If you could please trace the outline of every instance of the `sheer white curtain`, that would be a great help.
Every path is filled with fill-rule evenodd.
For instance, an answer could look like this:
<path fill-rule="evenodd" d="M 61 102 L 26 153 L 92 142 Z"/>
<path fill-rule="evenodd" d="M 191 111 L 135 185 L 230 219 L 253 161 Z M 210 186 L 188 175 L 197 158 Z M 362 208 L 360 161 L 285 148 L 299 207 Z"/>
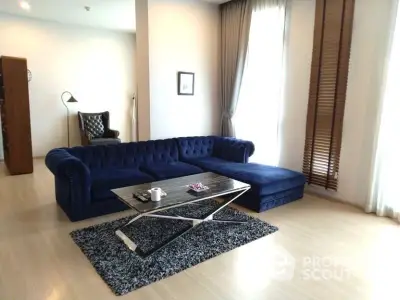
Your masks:
<path fill-rule="evenodd" d="M 236 137 L 253 141 L 255 145 L 256 150 L 250 161 L 273 165 L 277 165 L 279 158 L 278 125 L 283 93 L 283 77 L 285 17 L 286 0 L 257 0 L 253 2 L 247 61 L 244 72 L 237 109 L 233 119 L 235 127 Z"/>
<path fill-rule="evenodd" d="M 393 24 L 392 44 L 386 69 L 386 77 L 381 106 L 380 118 L 378 130 L 378 134 L 371 186 L 370 198 L 366 208 L 367 212 L 374 212 L 380 216 L 388 216 L 397 219 L 400 223 L 400 196 L 399 189 L 400 183 L 399 179 L 400 161 L 400 86 L 399 82 L 400 74 L 400 15 L 399 6 L 397 6 L 395 12 L 397 11 L 395 22 Z"/>

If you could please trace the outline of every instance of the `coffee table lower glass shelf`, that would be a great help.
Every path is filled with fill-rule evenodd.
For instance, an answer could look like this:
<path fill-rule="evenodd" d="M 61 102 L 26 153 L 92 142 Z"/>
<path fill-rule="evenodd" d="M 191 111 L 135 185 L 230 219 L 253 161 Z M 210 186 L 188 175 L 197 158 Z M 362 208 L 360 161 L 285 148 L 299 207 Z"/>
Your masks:
<path fill-rule="evenodd" d="M 117 195 L 120 200 L 139 213 L 123 226 L 116 230 L 117 236 L 126 244 L 128 248 L 135 252 L 140 256 L 145 258 L 162 249 L 200 224 L 204 222 L 217 222 L 237 224 L 241 224 L 246 223 L 242 221 L 214 219 L 214 215 L 241 196 L 250 189 L 250 185 L 230 178 L 213 173 L 202 173 L 173 179 L 160 181 L 127 187 L 112 190 L 113 193 Z M 150 251 L 144 252 L 140 249 L 134 241 L 124 234 L 123 228 L 131 225 L 138 220 L 144 217 L 188 221 L 191 222 L 191 227 L 174 235 Z M 194 204 L 203 201 L 223 196 L 223 201 L 212 211 L 201 217 L 195 218 L 176 215 L 158 214 L 169 209 L 181 206 Z M 145 203 L 137 200 L 132 195 L 139 191 L 148 190 L 154 187 L 160 187 L 168 194 L 161 201 L 157 202 L 150 201 Z M 209 187 L 207 191 L 197 193 L 189 190 L 188 185 L 199 182 Z M 196 209 L 197 205 L 193 205 L 193 209 Z"/>

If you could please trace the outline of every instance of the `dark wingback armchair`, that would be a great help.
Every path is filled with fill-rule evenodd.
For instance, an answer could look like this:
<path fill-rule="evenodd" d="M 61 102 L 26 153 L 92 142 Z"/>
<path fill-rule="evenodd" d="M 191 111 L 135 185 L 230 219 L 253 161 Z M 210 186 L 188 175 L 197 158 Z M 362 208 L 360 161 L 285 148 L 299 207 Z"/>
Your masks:
<path fill-rule="evenodd" d="M 97 113 L 86 113 L 78 112 L 79 124 L 82 145 L 96 145 L 113 144 L 117 144 L 122 141 L 118 138 L 120 132 L 109 128 L 109 122 L 110 118 L 108 110 L 105 112 Z"/>

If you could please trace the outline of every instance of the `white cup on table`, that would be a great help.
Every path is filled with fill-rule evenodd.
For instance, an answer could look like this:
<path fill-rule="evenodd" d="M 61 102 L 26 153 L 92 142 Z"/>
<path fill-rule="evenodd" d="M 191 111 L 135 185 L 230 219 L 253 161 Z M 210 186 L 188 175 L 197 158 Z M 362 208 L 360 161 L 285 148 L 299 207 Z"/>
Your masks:
<path fill-rule="evenodd" d="M 151 200 L 157 202 L 161 200 L 161 196 L 162 192 L 161 188 L 155 187 L 150 190 L 151 192 Z"/>

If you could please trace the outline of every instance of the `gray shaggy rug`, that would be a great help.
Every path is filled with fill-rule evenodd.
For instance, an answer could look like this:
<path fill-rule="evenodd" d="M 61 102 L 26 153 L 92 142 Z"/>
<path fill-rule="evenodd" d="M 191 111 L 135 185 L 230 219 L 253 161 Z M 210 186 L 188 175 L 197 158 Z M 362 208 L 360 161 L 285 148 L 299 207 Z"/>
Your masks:
<path fill-rule="evenodd" d="M 226 207 L 215 215 L 213 219 L 248 221 L 244 224 L 235 224 L 211 222 L 202 223 L 161 250 L 144 259 L 130 249 L 115 235 L 115 230 L 129 221 L 133 217 L 127 217 L 114 221 L 74 231 L 70 234 L 72 238 L 86 256 L 98 273 L 116 295 L 123 295 L 132 291 L 168 277 L 228 251 L 275 232 L 278 228 L 230 207 Z M 149 218 L 143 217 L 129 226 L 124 228 L 123 232 L 133 240 L 144 253 L 149 252 L 160 244 L 190 227 L 192 222 L 179 220 Z M 202 217 L 219 205 L 212 200 L 199 205 L 193 204 L 171 209 L 163 213 L 188 217 Z"/>

